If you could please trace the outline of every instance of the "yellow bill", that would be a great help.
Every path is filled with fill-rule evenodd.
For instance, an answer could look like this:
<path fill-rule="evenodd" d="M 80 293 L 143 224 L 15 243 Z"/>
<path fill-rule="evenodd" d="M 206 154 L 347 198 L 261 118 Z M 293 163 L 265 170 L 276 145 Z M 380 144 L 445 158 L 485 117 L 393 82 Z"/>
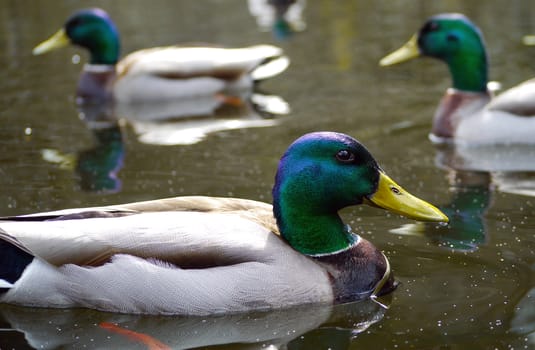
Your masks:
<path fill-rule="evenodd" d="M 416 34 L 412 36 L 410 40 L 397 50 L 386 56 L 380 60 L 380 66 L 387 66 L 396 64 L 421 56 L 420 51 L 418 47 L 417 38 Z"/>
<path fill-rule="evenodd" d="M 41 43 L 32 50 L 33 55 L 39 55 L 60 48 L 64 47 L 70 44 L 70 40 L 66 34 L 65 30 L 62 28 L 53 35 L 48 39 Z"/>
<path fill-rule="evenodd" d="M 398 214 L 400 214 L 409 218 L 421 221 L 444 222 L 449 222 L 448 217 L 437 208 L 429 203 L 418 198 L 412 195 L 401 187 L 383 172 L 380 172 L 379 182 L 377 191 L 367 199 L 371 202 L 371 204 Z"/>

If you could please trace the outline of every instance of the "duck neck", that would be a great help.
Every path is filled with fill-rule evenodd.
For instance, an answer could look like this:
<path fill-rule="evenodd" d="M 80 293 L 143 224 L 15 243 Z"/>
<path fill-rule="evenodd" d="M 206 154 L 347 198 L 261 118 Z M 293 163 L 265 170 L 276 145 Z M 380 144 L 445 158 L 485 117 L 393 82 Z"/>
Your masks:
<path fill-rule="evenodd" d="M 453 88 L 463 91 L 478 92 L 487 92 L 488 72 L 487 58 L 484 51 L 479 51 L 474 53 L 459 55 L 446 59 L 453 81 Z"/>
<path fill-rule="evenodd" d="M 111 93 L 113 84 L 116 78 L 115 66 L 111 65 L 86 64 L 83 70 L 78 83 L 77 92 L 78 103 L 82 104 L 107 102 L 112 100 L 112 95 Z"/>
<path fill-rule="evenodd" d="M 118 39 L 112 36 L 108 37 L 105 37 L 97 42 L 93 43 L 88 47 L 90 54 L 90 64 L 107 65 L 114 66 L 118 62 L 120 51 L 120 47 Z"/>
<path fill-rule="evenodd" d="M 308 199 L 291 201 L 291 198 L 275 198 L 273 210 L 279 228 L 282 236 L 294 249 L 304 254 L 313 256 L 333 254 L 342 251 L 351 247 L 358 237 L 350 231 L 336 212 L 325 212 L 321 210 L 315 210 Z"/>

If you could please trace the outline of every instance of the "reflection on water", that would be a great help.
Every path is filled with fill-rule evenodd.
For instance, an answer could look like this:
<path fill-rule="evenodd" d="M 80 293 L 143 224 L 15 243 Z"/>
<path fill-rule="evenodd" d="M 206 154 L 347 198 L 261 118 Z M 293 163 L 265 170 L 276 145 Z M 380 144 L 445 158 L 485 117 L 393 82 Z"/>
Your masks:
<path fill-rule="evenodd" d="M 517 145 L 482 145 L 478 146 L 458 145 L 438 145 L 435 162 L 438 167 L 466 171 L 506 172 L 522 172 L 535 171 L 535 146 L 519 144 Z"/>
<path fill-rule="evenodd" d="M 104 194 L 121 191 L 121 181 L 117 175 L 123 165 L 125 150 L 120 124 L 126 123 L 134 130 L 140 142 L 155 145 L 185 145 L 197 143 L 205 138 L 208 134 L 228 130 L 274 126 L 279 122 L 276 117 L 290 112 L 287 103 L 278 96 L 252 93 L 247 99 L 229 102 L 213 96 L 200 96 L 195 99 L 188 99 L 169 101 L 161 101 L 157 103 L 111 103 L 101 104 L 87 103 L 79 105 L 79 116 L 93 136 L 95 143 L 93 148 L 81 151 L 76 154 L 67 154 L 58 149 L 42 149 L 42 156 L 45 161 L 57 164 L 63 169 L 74 171 L 78 174 L 82 190 Z"/>
<path fill-rule="evenodd" d="M 247 349 L 279 348 L 304 349 L 328 347 L 334 349 L 346 349 L 351 338 L 358 335 L 383 318 L 386 309 L 380 304 L 368 299 L 367 301 L 348 304 L 343 308 L 326 305 L 317 305 L 274 311 L 210 317 L 160 317 L 114 314 L 83 310 L 37 309 L 7 306 L 0 309 L 0 321 L 4 327 L 9 326 L 12 330 L 0 330 L 22 333 L 28 344 L 35 349 L 52 349 L 97 348 L 116 349 L 131 348 L 136 342 L 140 345 L 160 344 L 173 349 L 186 349 L 231 344 L 248 344 Z M 0 339 L 0 348 L 4 348 L 3 344 Z"/>
<path fill-rule="evenodd" d="M 449 175 L 451 187 L 451 198 L 449 202 L 438 207 L 449 217 L 450 221 L 448 225 L 425 224 L 423 223 L 407 224 L 397 229 L 390 230 L 392 233 L 418 235 L 423 235 L 429 239 L 438 246 L 461 251 L 472 251 L 476 249 L 487 241 L 487 231 L 485 221 L 485 215 L 492 202 L 492 194 L 493 190 L 490 185 L 490 177 L 488 173 L 482 172 L 473 172 L 451 171 Z"/>
<path fill-rule="evenodd" d="M 535 196 L 535 148 L 530 145 L 493 145 L 473 146 L 442 144 L 436 145 L 435 166 L 447 170 L 450 187 L 451 200 L 447 203 L 439 206 L 442 211 L 449 217 L 450 221 L 447 226 L 418 223 L 414 224 L 406 224 L 399 228 L 391 230 L 391 233 L 415 235 L 424 235 L 438 246 L 450 249 L 464 251 L 472 251 L 487 242 L 486 213 L 492 205 L 492 198 L 494 191 L 519 194 L 530 196 Z"/>
<path fill-rule="evenodd" d="M 493 173 L 493 181 L 501 192 L 523 195 L 528 196 L 535 197 L 535 174 L 534 170 L 529 172 L 501 172 Z"/>
<path fill-rule="evenodd" d="M 96 192 L 103 194 L 119 192 L 121 188 L 121 181 L 118 174 L 123 165 L 125 153 L 122 131 L 116 119 L 110 116 L 108 107 L 104 105 L 92 105 L 81 109 L 83 116 L 90 116 L 93 120 L 86 124 L 93 137 L 95 145 L 91 148 L 80 151 L 75 154 L 64 153 L 61 149 L 44 149 L 41 151 L 43 159 L 48 162 L 58 164 L 61 168 L 70 171 L 74 171 L 79 177 L 80 187 L 83 191 Z"/>
<path fill-rule="evenodd" d="M 258 92 L 248 91 L 240 97 L 227 97 L 220 95 L 212 95 L 200 96 L 189 99 L 182 99 L 152 103 L 115 103 L 113 110 L 113 118 L 126 121 L 134 129 L 140 142 L 155 145 L 184 145 L 197 143 L 202 140 L 209 134 L 228 130 L 275 126 L 278 122 L 277 117 L 289 113 L 289 105 L 279 96 L 264 94 Z"/>
<path fill-rule="evenodd" d="M 525 294 L 518 304 L 517 307 L 517 311 L 514 316 L 511 322 L 511 329 L 514 333 L 519 334 L 527 334 L 528 338 L 529 338 L 531 343 L 535 343 L 535 308 L 534 310 L 533 305 L 535 298 L 535 287 Z"/>
<path fill-rule="evenodd" d="M 80 152 L 78 155 L 78 161 L 75 170 L 80 177 L 80 183 L 81 189 L 86 191 L 109 192 L 115 192 L 120 190 L 122 184 L 117 174 L 123 165 L 124 151 L 125 153 L 122 137 L 121 130 L 118 124 L 108 128 L 94 129 L 92 131 L 96 144 L 94 148 Z"/>
<path fill-rule="evenodd" d="M 478 146 L 456 145 L 443 145 L 437 146 L 437 151 L 435 159 L 435 163 L 439 168 L 450 169 L 456 171 L 467 172 L 485 172 L 489 173 L 491 178 L 489 182 L 498 190 L 502 192 L 513 193 L 531 196 L 535 196 L 535 147 L 531 145 L 520 144 L 516 145 L 482 145 Z"/>
<path fill-rule="evenodd" d="M 451 249 L 469 251 L 476 249 L 479 246 L 486 243 L 488 234 L 485 222 L 485 216 L 492 203 L 492 195 L 493 189 L 489 187 L 490 181 L 490 176 L 486 173 L 464 172 L 453 172 L 449 175 L 453 178 L 450 180 L 452 196 L 450 202 L 446 205 L 442 205 L 441 208 L 451 220 L 449 226 L 437 226 L 428 236 L 440 246 L 444 246 Z"/>

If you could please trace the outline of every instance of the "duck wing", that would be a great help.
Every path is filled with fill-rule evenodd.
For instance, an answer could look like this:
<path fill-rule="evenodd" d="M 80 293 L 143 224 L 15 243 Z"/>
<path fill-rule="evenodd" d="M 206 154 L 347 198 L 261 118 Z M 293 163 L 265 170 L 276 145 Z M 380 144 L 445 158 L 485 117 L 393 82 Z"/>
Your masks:
<path fill-rule="evenodd" d="M 125 57 L 117 66 L 118 78 L 127 75 L 151 75 L 171 79 L 185 79 L 197 77 L 214 77 L 224 80 L 234 80 L 245 74 L 252 74 L 254 80 L 264 79 L 275 75 L 285 70 L 289 63 L 288 58 L 283 54 L 283 50 L 277 47 L 269 45 L 258 45 L 242 48 L 203 47 L 199 46 L 179 46 L 159 47 L 137 51 Z M 267 70 L 267 66 L 272 67 Z"/>
<path fill-rule="evenodd" d="M 332 302 L 333 296 L 328 274 L 315 262 L 285 246 L 260 260 L 199 269 L 181 268 L 158 260 L 142 259 L 130 255 L 116 254 L 109 263 L 93 268 L 86 268 L 73 265 L 66 265 L 60 270 L 67 281 L 68 288 L 65 293 L 74 304 L 109 311 L 135 313 L 204 315 L 208 314 L 245 312 L 254 309 L 269 309 L 309 303 Z M 269 239 L 280 241 L 275 235 L 269 235 Z"/>
<path fill-rule="evenodd" d="M 191 197 L 180 197 L 114 206 L 64 210 L 23 216 L 2 218 L 0 228 L 15 238 L 36 255 L 54 265 L 72 264 L 96 266 L 105 263 L 115 254 L 127 254 L 143 258 L 152 258 L 186 267 L 201 267 L 233 264 L 245 261 L 253 261 L 263 254 L 268 254 L 271 248 L 266 245 L 267 238 L 271 236 L 281 240 L 272 233 L 272 228 L 276 227 L 270 205 L 259 202 L 227 198 Z"/>
<path fill-rule="evenodd" d="M 501 111 L 521 117 L 535 117 L 535 79 L 530 79 L 504 92 L 496 97 L 487 105 L 487 109 L 491 111 Z"/>

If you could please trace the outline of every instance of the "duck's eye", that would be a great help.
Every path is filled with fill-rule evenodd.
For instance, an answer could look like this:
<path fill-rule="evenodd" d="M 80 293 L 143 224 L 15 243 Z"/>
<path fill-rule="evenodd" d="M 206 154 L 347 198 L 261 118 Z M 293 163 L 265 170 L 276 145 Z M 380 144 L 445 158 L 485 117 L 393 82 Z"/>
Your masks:
<path fill-rule="evenodd" d="M 76 17 L 67 22 L 67 27 L 75 27 L 83 23 L 83 19 L 79 17 Z"/>
<path fill-rule="evenodd" d="M 351 163 L 355 161 L 355 154 L 348 150 L 341 150 L 337 152 L 335 157 L 336 157 L 337 160 L 343 163 Z"/>

